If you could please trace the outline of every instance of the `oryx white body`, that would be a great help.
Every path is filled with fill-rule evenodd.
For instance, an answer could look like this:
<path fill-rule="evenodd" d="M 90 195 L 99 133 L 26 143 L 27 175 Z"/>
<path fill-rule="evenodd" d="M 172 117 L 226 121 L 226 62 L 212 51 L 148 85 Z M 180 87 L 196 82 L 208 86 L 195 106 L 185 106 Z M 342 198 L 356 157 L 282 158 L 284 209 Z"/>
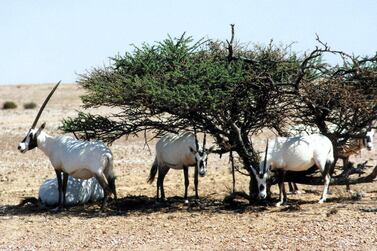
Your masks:
<path fill-rule="evenodd" d="M 198 151 L 196 148 L 194 133 L 186 132 L 181 135 L 172 134 L 168 134 L 159 140 L 156 145 L 156 156 L 155 160 L 157 164 L 162 166 L 166 165 L 173 169 L 183 169 L 184 166 L 194 166 L 196 163 L 195 155 L 190 149 L 190 147 L 196 151 Z M 198 146 L 200 147 L 199 152 L 202 147 Z"/>
<path fill-rule="evenodd" d="M 305 171 L 315 165 L 319 168 L 325 181 L 324 184 L 324 189 L 320 203 L 324 202 L 326 198 L 328 186 L 330 182 L 329 167 L 334 162 L 333 151 L 333 146 L 330 140 L 325 136 L 317 134 L 295 137 L 279 137 L 275 139 L 269 140 L 265 158 L 265 161 L 262 161 L 259 168 L 260 170 L 256 177 L 260 191 L 260 197 L 265 198 L 266 196 L 266 180 L 268 176 L 268 171 L 277 171 L 282 176 L 279 183 L 280 197 L 279 205 L 285 201 L 286 197 L 284 185 L 284 175 L 286 171 Z"/>
<path fill-rule="evenodd" d="M 375 129 L 370 129 L 372 130 L 367 131 L 364 138 L 355 139 L 351 139 L 346 142 L 343 146 L 339 146 L 337 150 L 338 158 L 343 159 L 343 166 L 345 167 L 349 160 L 350 156 L 358 153 L 365 148 L 370 151 L 373 149 L 374 141 L 374 137 Z M 305 136 L 313 134 L 319 133 L 318 128 L 311 127 L 298 124 L 293 126 L 289 130 L 289 134 L 296 136 Z M 335 131 L 337 126 L 332 125 L 328 125 L 331 131 Z"/>
<path fill-rule="evenodd" d="M 366 149 L 370 152 L 374 147 L 374 137 L 375 129 L 370 129 L 372 130 L 367 131 L 364 138 L 355 139 L 351 139 L 347 141 L 344 145 L 338 146 L 336 150 L 337 154 L 336 159 L 342 159 L 343 163 L 343 168 L 346 168 L 347 165 L 351 156 L 360 153 L 361 149 Z M 311 127 L 298 124 L 299 125 L 292 126 L 289 130 L 289 134 L 296 136 L 300 135 L 301 136 L 309 135 L 312 133 L 319 133 L 318 128 Z M 337 127 L 332 124 L 329 127 L 331 131 L 335 131 Z M 348 184 L 347 186 L 347 190 L 351 190 Z M 294 185 L 296 189 L 292 191 L 297 191 L 297 187 L 298 186 Z"/>
<path fill-rule="evenodd" d="M 204 176 L 206 172 L 207 158 L 212 148 L 209 150 L 204 149 L 205 141 L 204 139 L 203 147 L 198 145 L 197 141 L 194 134 L 190 132 L 186 132 L 182 134 L 168 134 L 162 137 L 156 144 L 156 156 L 150 172 L 148 182 L 152 183 L 158 170 L 157 191 L 157 199 L 159 199 L 159 192 L 161 189 L 161 198 L 164 199 L 165 197 L 163 186 L 163 180 L 170 168 L 178 170 L 183 168 L 185 179 L 185 193 L 184 198 L 186 203 L 188 203 L 187 196 L 187 189 L 189 184 L 188 175 L 188 167 L 195 166 L 195 173 L 194 177 L 195 193 L 196 199 L 198 199 L 198 174 Z"/>
<path fill-rule="evenodd" d="M 77 179 L 71 176 L 67 178 L 68 180 L 66 195 L 66 205 L 71 205 L 69 206 L 84 204 L 90 202 L 98 201 L 104 198 L 104 192 L 102 188 L 98 182 L 95 178 L 86 179 Z M 55 206 L 59 205 L 59 200 L 58 183 L 56 178 L 52 179 L 49 179 L 43 182 L 44 183 L 40 186 L 38 199 L 40 204 L 48 207 Z"/>
<path fill-rule="evenodd" d="M 69 136 L 64 136 L 52 137 L 42 131 L 37 138 L 37 147 L 45 153 L 55 170 L 59 170 L 73 177 L 81 179 L 88 179 L 97 175 L 103 175 L 107 167 L 110 175 L 113 175 L 112 165 L 113 157 L 110 149 L 101 141 L 87 141 L 77 140 Z"/>
<path fill-rule="evenodd" d="M 112 192 L 116 198 L 115 185 L 115 179 L 113 171 L 113 156 L 111 151 L 102 141 L 89 141 L 77 140 L 69 136 L 60 136 L 54 137 L 49 135 L 43 131 L 44 123 L 39 130 L 35 129 L 31 129 L 26 137 L 19 145 L 19 150 L 23 153 L 33 148 L 38 147 L 49 159 L 57 175 L 59 188 L 57 192 L 59 196 L 60 207 L 66 203 L 66 195 L 68 175 L 79 179 L 87 179 L 95 177 L 105 192 L 105 195 L 102 208 L 106 203 L 107 195 Z M 62 183 L 61 174 L 63 174 L 63 181 Z M 63 195 L 61 201 L 61 194 Z"/>

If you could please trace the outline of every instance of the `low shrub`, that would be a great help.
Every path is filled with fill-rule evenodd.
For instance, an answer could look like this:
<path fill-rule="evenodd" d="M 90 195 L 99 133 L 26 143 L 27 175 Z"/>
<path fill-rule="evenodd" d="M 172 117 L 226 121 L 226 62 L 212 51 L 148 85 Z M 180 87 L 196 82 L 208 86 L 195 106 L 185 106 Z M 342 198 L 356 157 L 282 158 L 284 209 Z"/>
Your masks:
<path fill-rule="evenodd" d="M 2 109 L 13 109 L 17 108 L 17 106 L 15 102 L 11 101 L 6 101 L 3 105 Z"/>
<path fill-rule="evenodd" d="M 31 102 L 27 103 L 26 103 L 23 105 L 24 109 L 35 109 L 37 105 L 35 104 L 37 103 Z"/>

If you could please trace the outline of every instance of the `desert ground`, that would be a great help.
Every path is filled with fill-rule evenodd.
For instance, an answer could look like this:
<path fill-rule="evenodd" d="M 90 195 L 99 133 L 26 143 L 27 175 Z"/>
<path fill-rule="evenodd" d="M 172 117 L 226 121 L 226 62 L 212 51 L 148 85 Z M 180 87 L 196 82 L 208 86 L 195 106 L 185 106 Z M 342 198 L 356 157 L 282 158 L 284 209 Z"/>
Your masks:
<path fill-rule="evenodd" d="M 332 193 L 327 203 L 317 204 L 322 186 L 299 186 L 306 193 L 295 195 L 288 195 L 289 204 L 281 207 L 249 205 L 246 200 L 240 199 L 230 205 L 222 201 L 231 192 L 232 182 L 227 156 L 212 155 L 209 159 L 207 176 L 199 180 L 199 192 L 201 203 L 184 204 L 182 197 L 184 190 L 182 171 L 170 170 L 165 179 L 165 191 L 168 201 L 164 204 L 155 204 L 156 184 L 151 185 L 146 182 L 154 156 L 154 141 L 149 142 L 150 150 L 145 146 L 144 137 L 122 138 L 110 146 L 114 154 L 118 200 L 111 202 L 107 211 L 101 212 L 99 203 L 71 207 L 61 212 L 57 213 L 28 204 L 22 206 L 18 205 L 23 198 L 32 196 L 37 197 L 40 184 L 48 178 L 54 177 L 55 173 L 46 156 L 38 148 L 21 155 L 17 150 L 17 146 L 31 125 L 38 109 L 24 110 L 23 103 L 34 102 L 40 105 L 53 85 L 43 84 L 37 85 L 0 86 L 0 105 L 6 101 L 15 101 L 19 108 L 13 110 L 0 110 L 0 250 L 79 250 L 88 249 L 121 250 L 260 250 L 264 249 L 313 250 L 377 250 L 377 213 L 362 210 L 377 207 L 377 182 L 352 186 L 352 190 L 362 196 L 356 197 L 342 186 L 332 188 Z M 85 92 L 75 84 L 63 84 L 58 89 L 43 113 L 39 123 L 47 122 L 46 132 L 53 135 L 63 134 L 57 129 L 63 118 L 75 115 L 81 104 L 79 96 Z M 377 165 L 377 150 L 364 150 L 356 156 L 350 159 L 358 163 L 368 159 L 371 166 Z M 236 174 L 237 191 L 248 191 L 248 178 L 240 174 Z M 189 195 L 194 196 L 192 172 L 191 168 Z M 105 113 L 111 112 L 108 108 L 98 108 L 91 112 Z M 262 149 L 265 134 L 257 138 Z M 273 198 L 277 197 L 277 188 L 273 187 Z"/>

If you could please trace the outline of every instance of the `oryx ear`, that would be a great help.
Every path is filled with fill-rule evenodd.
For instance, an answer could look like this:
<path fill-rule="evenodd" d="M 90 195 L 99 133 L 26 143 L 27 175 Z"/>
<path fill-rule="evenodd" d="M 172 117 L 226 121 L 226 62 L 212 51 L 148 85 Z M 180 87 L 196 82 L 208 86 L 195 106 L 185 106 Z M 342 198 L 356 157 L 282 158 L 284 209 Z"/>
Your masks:
<path fill-rule="evenodd" d="M 38 136 L 43 129 L 45 128 L 46 124 L 46 122 L 44 122 L 40 127 L 37 132 L 36 135 Z"/>
<path fill-rule="evenodd" d="M 215 145 L 214 145 L 210 147 L 207 152 L 209 155 L 212 151 L 213 153 L 213 151 L 215 147 Z"/>
<path fill-rule="evenodd" d="M 190 152 L 194 154 L 198 153 L 196 152 L 198 151 L 194 150 L 191 146 L 189 146 Z"/>

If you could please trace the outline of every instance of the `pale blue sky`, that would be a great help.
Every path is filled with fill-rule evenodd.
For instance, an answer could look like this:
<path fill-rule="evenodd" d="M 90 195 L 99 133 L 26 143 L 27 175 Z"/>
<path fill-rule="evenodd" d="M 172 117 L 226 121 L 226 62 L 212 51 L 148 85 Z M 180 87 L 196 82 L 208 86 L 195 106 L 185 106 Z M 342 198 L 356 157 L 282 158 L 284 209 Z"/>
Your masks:
<path fill-rule="evenodd" d="M 95 67 L 109 64 L 109 57 L 129 51 L 131 42 L 137 45 L 143 42 L 152 42 L 162 40 L 169 34 L 175 37 L 185 32 L 197 39 L 205 37 L 223 40 L 229 38 L 229 24 L 236 23 L 236 38 L 242 42 L 267 43 L 272 38 L 277 42 L 287 43 L 296 42 L 293 49 L 301 52 L 311 49 L 315 46 L 315 32 L 333 48 L 356 54 L 371 55 L 377 52 L 377 0 L 371 0 L 321 0 L 312 1 L 298 0 L 232 1 L 218 0 L 214 1 L 196 0 L 185 1 L 171 0 L 154 1 L 138 0 L 102 0 L 68 0 L 64 1 L 50 0 L 1 0 L 0 5 L 0 84 L 37 83 L 50 83 L 61 80 L 65 83 L 72 83 L 78 79 L 78 74 Z"/>

